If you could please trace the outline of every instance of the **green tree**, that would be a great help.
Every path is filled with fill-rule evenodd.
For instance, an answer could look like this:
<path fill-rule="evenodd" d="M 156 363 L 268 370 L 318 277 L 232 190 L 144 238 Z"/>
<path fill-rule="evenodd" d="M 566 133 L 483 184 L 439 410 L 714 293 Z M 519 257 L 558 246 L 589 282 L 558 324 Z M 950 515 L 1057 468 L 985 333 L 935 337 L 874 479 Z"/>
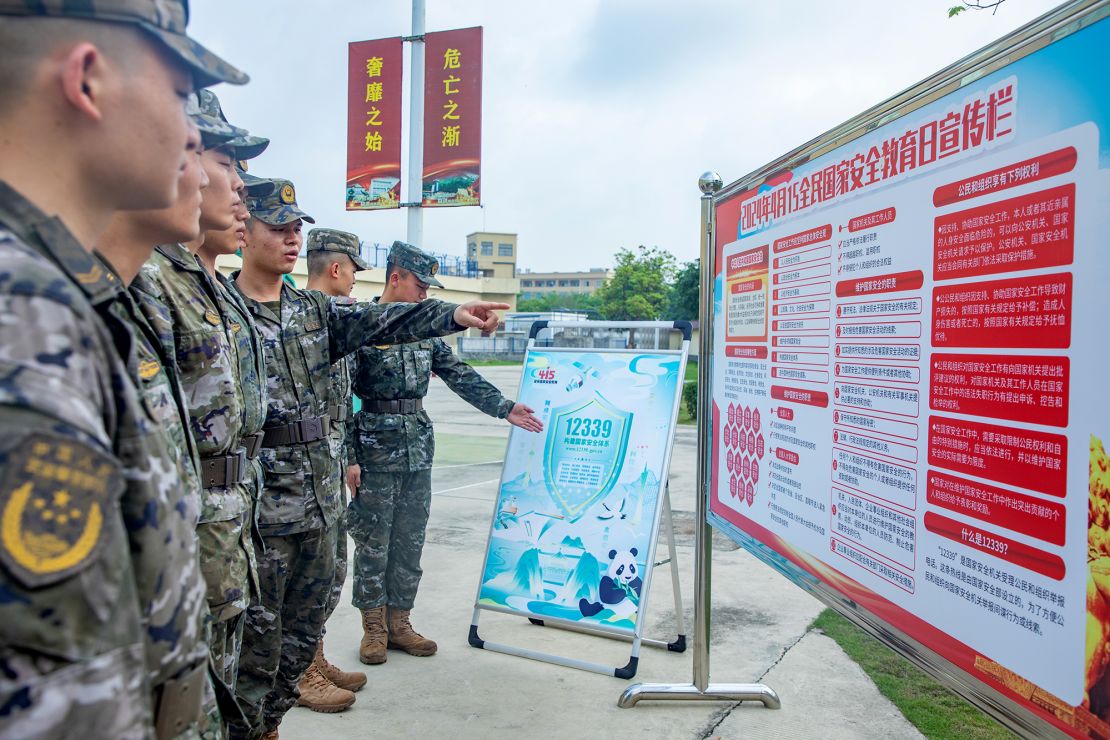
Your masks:
<path fill-rule="evenodd" d="M 517 311 L 524 312 L 544 312 L 565 310 L 590 313 L 597 312 L 597 301 L 593 295 L 581 293 L 549 293 L 539 297 L 517 300 Z"/>
<path fill-rule="evenodd" d="M 694 321 L 699 319 L 700 299 L 700 258 L 684 264 L 678 271 L 670 293 L 669 306 L 666 318 L 672 320 L 683 320 Z"/>
<path fill-rule="evenodd" d="M 952 18 L 969 9 L 978 10 L 991 10 L 992 15 L 996 14 L 998 7 L 1007 0 L 963 0 L 961 5 L 951 6 L 948 10 L 948 17 Z"/>
<path fill-rule="evenodd" d="M 670 282 L 675 272 L 675 258 L 668 252 L 657 247 L 649 248 L 640 245 L 636 250 L 622 249 L 616 255 L 616 265 L 613 276 L 597 293 L 601 317 L 611 321 L 634 320 L 656 320 L 662 318 L 667 311 L 670 294 Z"/>

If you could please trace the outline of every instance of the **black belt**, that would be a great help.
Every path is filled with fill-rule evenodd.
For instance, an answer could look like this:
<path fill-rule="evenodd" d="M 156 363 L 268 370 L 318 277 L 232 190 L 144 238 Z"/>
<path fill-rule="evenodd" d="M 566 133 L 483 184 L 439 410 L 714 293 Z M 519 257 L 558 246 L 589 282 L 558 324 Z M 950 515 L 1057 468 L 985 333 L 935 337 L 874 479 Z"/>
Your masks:
<path fill-rule="evenodd" d="M 350 419 L 351 413 L 351 408 L 349 403 L 347 404 L 337 404 L 329 405 L 328 410 L 328 414 L 332 422 L 345 423 Z"/>
<path fill-rule="evenodd" d="M 285 446 L 295 444 L 304 444 L 325 438 L 330 433 L 330 417 L 326 415 L 321 417 L 306 417 L 294 422 L 270 426 L 263 429 L 264 434 L 263 447 L 270 447 Z"/>
<path fill-rule="evenodd" d="M 168 680 L 153 689 L 154 723 L 156 737 L 160 740 L 178 737 L 192 724 L 201 720 L 203 692 L 208 665 L 205 663 L 190 670 L 178 678 Z"/>
<path fill-rule="evenodd" d="M 363 410 L 378 413 L 407 414 L 415 414 L 423 409 L 422 399 L 416 398 L 404 398 L 406 399 L 382 400 L 364 400 L 363 405 Z"/>
<path fill-rule="evenodd" d="M 256 457 L 262 446 L 263 433 L 260 432 L 243 437 L 242 441 L 245 448 L 229 454 L 202 458 L 201 463 L 202 486 L 206 489 L 216 487 L 228 486 L 244 482 L 248 476 L 250 468 L 248 463 Z"/>

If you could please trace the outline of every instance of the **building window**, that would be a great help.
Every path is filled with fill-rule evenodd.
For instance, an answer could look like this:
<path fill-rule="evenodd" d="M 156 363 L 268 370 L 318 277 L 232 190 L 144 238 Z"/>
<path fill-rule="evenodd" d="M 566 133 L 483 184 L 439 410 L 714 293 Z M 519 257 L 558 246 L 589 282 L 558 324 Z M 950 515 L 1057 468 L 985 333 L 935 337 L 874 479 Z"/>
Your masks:
<path fill-rule="evenodd" d="M 531 287 L 533 281 L 529 280 L 522 280 L 521 283 L 522 287 Z"/>
<path fill-rule="evenodd" d="M 510 243 L 498 243 L 498 256 L 507 257 L 513 256 L 513 245 Z"/>
<path fill-rule="evenodd" d="M 493 243 L 484 241 L 481 244 L 481 255 L 486 256 L 493 256 Z"/>
<path fill-rule="evenodd" d="M 580 281 L 577 279 L 570 279 L 569 282 L 570 287 L 579 287 Z"/>
<path fill-rule="evenodd" d="M 584 287 L 588 287 L 590 286 L 590 282 L 589 280 L 585 280 L 584 282 L 583 280 Z"/>
<path fill-rule="evenodd" d="M 546 281 L 547 287 L 556 287 L 556 281 L 554 280 L 548 280 Z"/>
<path fill-rule="evenodd" d="M 477 256 L 477 244 L 472 242 L 468 244 L 470 258 L 473 258 Z"/>

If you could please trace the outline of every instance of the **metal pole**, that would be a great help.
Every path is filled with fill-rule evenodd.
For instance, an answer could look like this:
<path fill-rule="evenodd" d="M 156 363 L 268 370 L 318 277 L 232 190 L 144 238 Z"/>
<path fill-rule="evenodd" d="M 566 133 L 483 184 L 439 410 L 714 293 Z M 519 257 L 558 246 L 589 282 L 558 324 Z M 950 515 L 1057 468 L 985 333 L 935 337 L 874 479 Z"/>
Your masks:
<path fill-rule="evenodd" d="M 411 58 L 410 81 L 410 114 L 407 197 L 407 242 L 418 247 L 422 246 L 422 192 L 425 62 L 425 0 L 412 0 L 412 27 L 410 45 Z"/>
<path fill-rule="evenodd" d="M 723 186 L 720 177 L 714 174 L 708 180 L 704 174 L 698 183 L 701 190 L 700 276 L 699 349 L 698 367 L 697 442 L 698 456 L 695 511 L 695 611 L 693 665 L 693 683 L 700 692 L 706 692 L 709 679 L 710 656 L 712 531 L 707 522 L 707 506 L 711 476 L 710 467 L 712 444 L 712 411 L 710 379 L 711 351 L 712 347 L 714 238 L 715 216 L 712 197 Z"/>
<path fill-rule="evenodd" d="M 713 199 L 724 183 L 716 172 L 705 172 L 698 181 L 701 192 L 701 293 L 698 371 L 698 417 L 697 432 L 698 456 L 695 521 L 695 604 L 693 650 L 693 684 L 637 684 L 626 689 L 618 700 L 618 707 L 629 708 L 645 700 L 758 701 L 768 708 L 777 709 L 782 705 L 774 690 L 762 684 L 709 684 L 710 652 L 712 531 L 707 522 L 709 488 L 711 480 L 712 438 L 712 396 L 710 384 L 710 367 L 712 362 L 715 252 L 715 213 Z"/>

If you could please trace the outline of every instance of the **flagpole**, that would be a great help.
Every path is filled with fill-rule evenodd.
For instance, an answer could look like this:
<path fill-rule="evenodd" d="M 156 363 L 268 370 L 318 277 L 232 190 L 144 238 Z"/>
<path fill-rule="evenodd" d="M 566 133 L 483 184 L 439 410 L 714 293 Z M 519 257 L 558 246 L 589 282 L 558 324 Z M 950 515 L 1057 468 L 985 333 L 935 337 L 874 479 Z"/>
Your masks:
<path fill-rule="evenodd" d="M 403 204 L 407 209 L 407 242 L 418 247 L 422 246 L 423 237 L 422 204 L 423 138 L 424 131 L 425 31 L 425 0 L 412 0 L 412 26 L 411 35 L 407 40 L 411 43 L 409 146 L 407 180 L 407 202 Z"/>

